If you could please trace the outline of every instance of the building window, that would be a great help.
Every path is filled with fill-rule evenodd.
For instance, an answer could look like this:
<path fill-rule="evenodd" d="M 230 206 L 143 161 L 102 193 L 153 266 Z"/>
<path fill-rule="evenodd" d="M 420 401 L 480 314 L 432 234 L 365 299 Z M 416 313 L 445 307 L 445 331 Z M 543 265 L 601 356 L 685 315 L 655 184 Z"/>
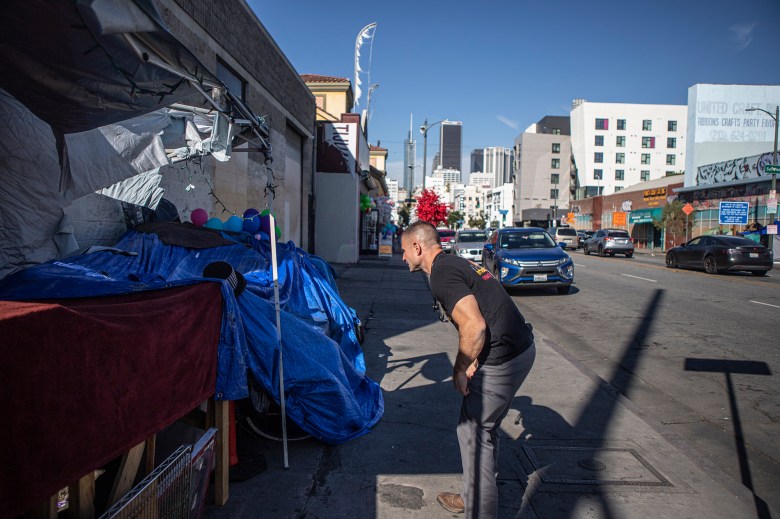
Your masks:
<path fill-rule="evenodd" d="M 551 161 L 551 167 L 554 169 L 559 169 L 560 167 L 560 159 L 556 158 L 553 158 Z"/>
<path fill-rule="evenodd" d="M 245 102 L 246 86 L 247 82 L 233 69 L 219 58 L 217 58 L 216 74 L 218 79 L 222 81 L 231 93 Z"/>
<path fill-rule="evenodd" d="M 615 180 L 620 181 L 624 180 L 624 170 L 620 169 L 617 169 L 615 172 Z"/>
<path fill-rule="evenodd" d="M 602 180 L 603 176 L 603 170 L 601 169 L 594 169 L 594 180 Z"/>
<path fill-rule="evenodd" d="M 625 162 L 625 153 L 616 153 L 616 163 L 619 164 L 624 164 Z"/>
<path fill-rule="evenodd" d="M 669 122 L 668 120 L 668 128 L 667 128 L 669 132 L 676 132 L 677 130 L 677 121 L 670 120 Z"/>
<path fill-rule="evenodd" d="M 615 186 L 615 192 L 621 191 L 623 188 L 623 186 Z"/>
<path fill-rule="evenodd" d="M 604 136 L 602 135 L 596 135 L 595 138 L 595 146 L 603 146 L 604 144 Z"/>
<path fill-rule="evenodd" d="M 559 174 L 555 173 L 554 173 L 552 174 L 551 175 L 551 184 L 558 184 L 559 182 Z"/>
<path fill-rule="evenodd" d="M 642 181 L 648 181 L 650 178 L 650 171 L 648 170 L 641 170 L 640 175 L 641 182 Z"/>
<path fill-rule="evenodd" d="M 676 163 L 676 156 L 673 154 L 667 154 L 666 157 L 666 164 L 669 165 L 675 165 Z"/>
<path fill-rule="evenodd" d="M 673 171 L 665 171 L 665 176 L 667 177 L 671 176 L 675 176 L 675 172 Z"/>
<path fill-rule="evenodd" d="M 597 118 L 595 121 L 595 129 L 598 130 L 608 130 L 608 119 L 601 119 Z"/>
<path fill-rule="evenodd" d="M 561 135 L 561 129 L 557 128 L 553 128 L 551 134 L 554 135 Z"/>
<path fill-rule="evenodd" d="M 323 95 L 317 95 L 315 96 L 316 106 L 318 108 L 324 110 L 326 109 L 325 104 L 325 96 Z"/>
<path fill-rule="evenodd" d="M 642 148 L 655 148 L 655 137 L 642 137 Z"/>
<path fill-rule="evenodd" d="M 673 149 L 676 148 L 676 138 L 670 138 L 672 137 L 668 138 L 667 139 L 667 148 Z"/>
<path fill-rule="evenodd" d="M 597 163 L 603 163 L 603 153 L 601 152 L 595 152 L 594 155 L 594 162 Z"/>
<path fill-rule="evenodd" d="M 552 143 L 552 153 L 560 153 L 561 149 L 561 147 L 560 143 Z"/>
<path fill-rule="evenodd" d="M 550 192 L 550 198 L 553 199 L 557 199 L 559 196 L 559 190 L 557 189 L 551 189 Z"/>
<path fill-rule="evenodd" d="M 650 164 L 650 154 L 643 154 L 645 153 L 641 154 L 641 164 Z"/>
<path fill-rule="evenodd" d="M 652 131 L 652 121 L 650 120 L 643 120 L 643 131 Z"/>
<path fill-rule="evenodd" d="M 616 146 L 619 147 L 625 147 L 626 140 L 625 136 L 617 136 L 616 139 Z"/>
<path fill-rule="evenodd" d="M 626 120 L 624 119 L 618 119 L 617 122 L 617 130 L 626 130 Z"/>

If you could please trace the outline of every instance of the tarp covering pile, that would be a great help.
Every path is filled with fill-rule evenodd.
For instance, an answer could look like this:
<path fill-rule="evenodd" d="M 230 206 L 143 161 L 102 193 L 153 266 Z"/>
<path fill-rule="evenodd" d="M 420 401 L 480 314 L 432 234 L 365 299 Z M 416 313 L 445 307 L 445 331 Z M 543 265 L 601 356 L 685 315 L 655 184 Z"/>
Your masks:
<path fill-rule="evenodd" d="M 114 247 L 46 263 L 20 271 L 0 281 L 0 299 L 15 300 L 55 299 L 131 293 L 202 282 L 203 267 L 215 261 L 227 261 L 247 279 L 247 287 L 237 298 L 227 281 L 222 283 L 223 315 L 219 348 L 216 396 L 220 399 L 239 399 L 248 396 L 247 369 L 279 403 L 279 355 L 276 331 L 269 243 L 246 234 L 220 233 L 207 229 L 198 229 L 190 224 L 154 224 L 156 232 L 128 231 Z M 365 363 L 355 332 L 351 311 L 340 298 L 336 289 L 315 267 L 316 260 L 290 242 L 277 244 L 285 392 L 288 417 L 306 432 L 327 443 L 339 444 L 365 434 L 382 416 L 384 404 L 380 386 L 365 375 Z M 170 245 L 163 242 L 163 236 L 177 234 L 176 228 L 186 234 L 206 237 L 206 249 L 203 244 Z M 224 245 L 212 246 L 215 238 Z"/>

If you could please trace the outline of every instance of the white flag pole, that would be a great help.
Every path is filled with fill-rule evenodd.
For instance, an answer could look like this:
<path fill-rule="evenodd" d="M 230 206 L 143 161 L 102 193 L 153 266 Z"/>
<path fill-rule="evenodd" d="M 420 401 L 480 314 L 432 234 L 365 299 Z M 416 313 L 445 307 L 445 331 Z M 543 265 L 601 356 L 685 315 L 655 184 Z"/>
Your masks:
<path fill-rule="evenodd" d="M 281 412 L 284 464 L 284 468 L 289 468 L 288 455 L 288 443 L 286 423 L 286 413 L 284 383 L 283 358 L 283 354 L 280 318 L 280 304 L 278 280 L 277 254 L 276 239 L 276 227 L 274 215 L 269 213 L 269 233 L 271 241 L 272 272 L 276 318 L 276 328 L 279 347 L 279 385 Z"/>

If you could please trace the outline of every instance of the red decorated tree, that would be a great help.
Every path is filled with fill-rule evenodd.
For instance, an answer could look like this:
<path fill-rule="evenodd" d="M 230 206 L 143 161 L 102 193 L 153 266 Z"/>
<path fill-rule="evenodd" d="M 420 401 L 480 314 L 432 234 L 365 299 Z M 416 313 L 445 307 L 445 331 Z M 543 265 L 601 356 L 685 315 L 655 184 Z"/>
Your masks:
<path fill-rule="evenodd" d="M 449 210 L 448 205 L 440 201 L 439 197 L 433 189 L 424 189 L 419 197 L 416 197 L 417 202 L 416 211 L 418 219 L 428 222 L 438 227 L 446 221 Z"/>

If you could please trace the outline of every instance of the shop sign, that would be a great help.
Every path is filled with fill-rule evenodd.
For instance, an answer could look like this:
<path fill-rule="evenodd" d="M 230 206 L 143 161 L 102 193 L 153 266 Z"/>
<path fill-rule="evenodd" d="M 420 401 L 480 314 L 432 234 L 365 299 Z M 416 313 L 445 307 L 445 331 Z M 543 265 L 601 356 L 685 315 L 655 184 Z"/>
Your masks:
<path fill-rule="evenodd" d="M 665 197 L 667 191 L 666 187 L 658 187 L 660 188 L 646 189 L 643 192 L 643 196 L 645 199 L 661 197 Z"/>

